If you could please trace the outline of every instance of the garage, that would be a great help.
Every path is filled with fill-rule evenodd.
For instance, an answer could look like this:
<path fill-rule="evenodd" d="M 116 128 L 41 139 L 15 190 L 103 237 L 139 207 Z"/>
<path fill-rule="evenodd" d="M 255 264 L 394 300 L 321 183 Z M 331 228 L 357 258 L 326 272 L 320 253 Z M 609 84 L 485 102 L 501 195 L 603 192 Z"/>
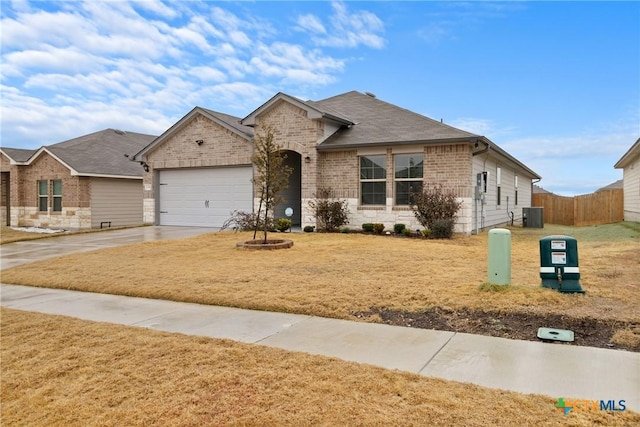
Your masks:
<path fill-rule="evenodd" d="M 252 211 L 252 167 L 248 166 L 236 167 L 173 169 L 159 171 L 159 197 L 158 208 L 160 225 L 215 227 L 220 227 L 229 218 L 234 210 L 245 211 Z"/>

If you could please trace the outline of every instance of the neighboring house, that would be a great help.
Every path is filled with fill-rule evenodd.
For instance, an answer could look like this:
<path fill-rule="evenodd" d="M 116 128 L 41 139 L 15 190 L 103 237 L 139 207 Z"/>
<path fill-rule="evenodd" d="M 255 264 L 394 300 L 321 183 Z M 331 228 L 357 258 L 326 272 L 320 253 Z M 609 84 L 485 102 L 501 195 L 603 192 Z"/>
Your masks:
<path fill-rule="evenodd" d="M 623 169 L 624 214 L 624 221 L 635 221 L 640 222 L 640 137 L 623 156 L 617 162 L 614 167 L 618 169 Z"/>
<path fill-rule="evenodd" d="M 142 206 L 142 179 L 143 169 L 129 160 L 125 155 L 132 155 L 154 140 L 155 136 L 109 129 L 34 150 L 0 147 L 0 165 L 2 177 L 2 223 L 11 226 L 27 226 L 72 229 L 86 229 L 110 226 L 139 225 L 143 223 Z"/>
<path fill-rule="evenodd" d="M 553 194 L 552 192 L 547 190 L 540 186 L 535 184 L 533 184 L 533 194 Z"/>
<path fill-rule="evenodd" d="M 598 192 L 605 191 L 619 189 L 623 189 L 623 180 L 621 179 L 598 189 L 594 191 Z"/>
<path fill-rule="evenodd" d="M 285 202 L 276 208 L 275 217 L 285 217 L 285 207 L 293 208 L 292 223 L 297 226 L 316 225 L 309 203 L 319 188 L 331 188 L 335 196 L 348 201 L 350 226 L 358 229 L 364 222 L 381 222 L 390 230 L 395 223 L 403 223 L 412 229 L 420 228 L 409 206 L 409 190 L 420 190 L 424 184 L 438 183 L 453 190 L 462 204 L 455 231 L 469 234 L 485 227 L 508 223 L 512 211 L 516 219 L 521 218 L 522 208 L 531 206 L 532 181 L 541 179 L 537 174 L 485 137 L 461 130 L 380 100 L 373 95 L 353 91 L 319 101 L 304 101 L 282 93 L 277 94 L 243 119 L 197 107 L 132 158 L 150 169 L 144 176 L 144 217 L 146 224 L 220 226 L 236 210 L 250 211 L 257 207 L 257 198 L 251 182 L 253 171 L 251 160 L 254 132 L 263 135 L 268 127 L 273 130 L 287 157 L 286 163 L 292 168 L 288 189 L 284 193 Z"/>

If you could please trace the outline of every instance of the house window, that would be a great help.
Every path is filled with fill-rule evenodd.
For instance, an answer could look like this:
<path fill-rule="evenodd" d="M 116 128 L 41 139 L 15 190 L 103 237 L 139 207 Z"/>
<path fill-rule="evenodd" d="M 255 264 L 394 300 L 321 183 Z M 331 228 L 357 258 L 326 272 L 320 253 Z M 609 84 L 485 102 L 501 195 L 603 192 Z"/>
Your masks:
<path fill-rule="evenodd" d="M 423 156 L 420 154 L 403 154 L 394 156 L 395 199 L 395 205 L 410 205 L 410 193 L 418 193 L 422 191 L 423 179 Z"/>
<path fill-rule="evenodd" d="M 361 196 L 360 201 L 361 205 L 386 205 L 386 155 L 378 156 L 364 156 L 360 157 L 360 176 Z"/>
<path fill-rule="evenodd" d="M 501 168 L 497 167 L 496 173 L 497 193 L 497 205 L 500 206 L 501 204 Z"/>
<path fill-rule="evenodd" d="M 60 180 L 53 180 L 53 211 L 56 212 L 61 212 L 62 210 L 62 181 Z"/>
<path fill-rule="evenodd" d="M 48 181 L 44 180 L 37 181 L 38 189 L 38 204 L 40 212 L 48 212 Z"/>
<path fill-rule="evenodd" d="M 518 177 L 516 174 L 514 178 L 515 197 L 515 204 L 517 207 L 518 203 Z"/>

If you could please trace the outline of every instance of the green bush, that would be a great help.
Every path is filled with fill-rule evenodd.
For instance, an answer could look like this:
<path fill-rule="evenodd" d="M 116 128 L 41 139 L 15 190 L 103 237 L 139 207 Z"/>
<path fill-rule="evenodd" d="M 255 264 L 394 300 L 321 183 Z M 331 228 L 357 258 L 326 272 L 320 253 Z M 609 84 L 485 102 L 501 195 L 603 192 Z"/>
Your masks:
<path fill-rule="evenodd" d="M 435 239 L 450 239 L 453 234 L 454 225 L 455 223 L 453 219 L 440 219 L 433 222 L 432 224 L 430 236 Z"/>
<path fill-rule="evenodd" d="M 341 232 L 345 234 L 351 233 L 350 232 L 351 230 L 347 227 L 345 227 L 341 229 Z"/>
<path fill-rule="evenodd" d="M 314 226 L 305 226 L 303 230 L 305 232 L 310 233 L 308 232 L 313 232 L 315 228 Z"/>
<path fill-rule="evenodd" d="M 394 233 L 397 234 L 404 234 L 404 233 L 406 229 L 406 225 L 401 223 L 397 223 L 399 224 L 394 224 Z"/>
<path fill-rule="evenodd" d="M 374 224 L 372 223 L 365 223 L 361 225 L 363 226 L 362 227 L 363 231 L 368 232 L 373 232 L 374 228 Z"/>
<path fill-rule="evenodd" d="M 280 218 L 275 221 L 274 228 L 282 232 L 284 232 L 290 229 L 292 223 L 290 219 L 284 218 Z"/>
<path fill-rule="evenodd" d="M 373 226 L 373 231 L 377 234 L 382 234 L 382 231 L 383 233 L 385 227 L 384 224 L 380 223 L 374 223 Z"/>
<path fill-rule="evenodd" d="M 409 237 L 411 236 L 411 230 L 406 228 L 403 231 L 404 236 Z"/>
<path fill-rule="evenodd" d="M 426 238 L 429 238 L 431 233 L 431 230 L 427 229 L 423 229 L 422 231 L 422 235 Z"/>

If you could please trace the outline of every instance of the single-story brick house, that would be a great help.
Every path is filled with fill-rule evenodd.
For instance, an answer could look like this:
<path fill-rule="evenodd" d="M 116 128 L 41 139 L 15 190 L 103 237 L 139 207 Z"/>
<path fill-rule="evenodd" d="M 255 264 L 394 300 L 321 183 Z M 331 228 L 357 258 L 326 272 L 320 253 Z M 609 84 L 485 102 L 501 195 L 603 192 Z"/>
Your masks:
<path fill-rule="evenodd" d="M 34 150 L 0 147 L 0 167 L 2 178 L 2 224 L 13 226 L 26 226 L 68 229 L 85 229 L 112 226 L 139 225 L 143 224 L 142 203 L 142 181 L 143 169 L 129 160 L 125 155 L 133 155 L 154 140 L 156 136 L 109 129 Z"/>
<path fill-rule="evenodd" d="M 616 169 L 623 169 L 624 221 L 635 221 L 640 222 L 640 138 L 633 144 L 630 148 L 618 161 L 614 166 Z"/>
<path fill-rule="evenodd" d="M 541 177 L 485 137 L 461 130 L 378 99 L 374 95 L 353 91 L 318 101 L 304 101 L 280 92 L 243 119 L 198 107 L 194 109 L 132 158 L 149 169 L 144 175 L 144 223 L 166 225 L 220 226 L 234 209 L 250 211 L 258 204 L 251 181 L 253 174 L 251 161 L 253 135 L 271 127 L 287 156 L 287 164 L 293 168 L 284 202 L 276 210 L 276 217 L 285 217 L 285 208 L 292 208 L 292 223 L 298 226 L 315 225 L 315 220 L 308 203 L 319 188 L 331 188 L 335 196 L 347 200 L 351 227 L 358 228 L 365 222 L 382 222 L 389 230 L 396 223 L 403 223 L 412 229 L 420 228 L 408 204 L 409 188 L 418 189 L 424 184 L 439 183 L 454 190 L 462 204 L 455 231 L 469 234 L 490 226 L 507 223 L 513 215 L 517 221 L 522 216 L 522 208 L 531 206 L 532 182 Z"/>

